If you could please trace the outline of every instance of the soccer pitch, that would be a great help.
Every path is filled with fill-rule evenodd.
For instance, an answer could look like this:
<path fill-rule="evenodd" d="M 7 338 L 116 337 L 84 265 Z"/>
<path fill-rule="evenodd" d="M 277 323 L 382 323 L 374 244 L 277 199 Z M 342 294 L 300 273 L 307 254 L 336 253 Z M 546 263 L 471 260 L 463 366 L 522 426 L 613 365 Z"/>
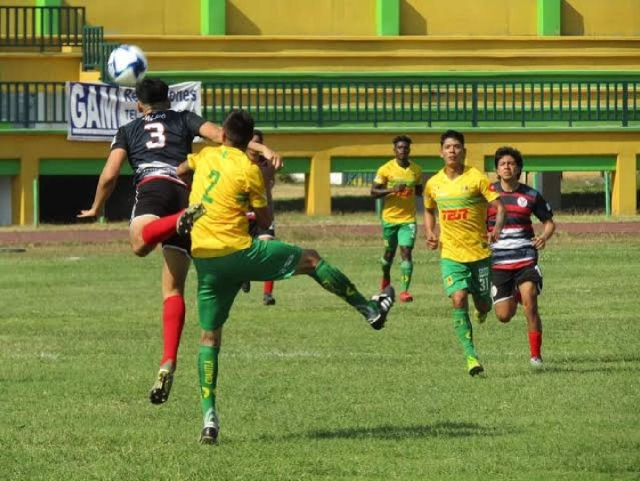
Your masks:
<path fill-rule="evenodd" d="M 157 252 L 145 259 L 134 258 L 126 244 L 30 246 L 24 254 L 0 254 L 3 308 L 0 325 L 0 479 L 7 480 L 378 480 L 573 480 L 638 479 L 640 468 L 640 353 L 636 341 L 640 336 L 637 304 L 639 243 L 637 237 L 573 236 L 558 234 L 541 254 L 546 286 L 539 302 L 544 326 L 544 371 L 530 370 L 525 322 L 521 312 L 509 325 L 500 325 L 492 316 L 473 332 L 487 375 L 481 379 L 469 377 L 452 326 L 450 308 L 441 284 L 437 254 L 426 250 L 422 239 L 416 244 L 413 289 L 415 303 L 394 306 L 385 329 L 376 333 L 354 310 L 304 277 L 275 284 L 276 307 L 264 307 L 261 302 L 262 285 L 254 282 L 251 294 L 240 293 L 225 329 L 218 389 L 221 429 L 219 446 L 200 446 L 197 442 L 201 426 L 196 361 L 199 335 L 195 305 L 195 274 L 188 280 L 187 319 L 173 391 L 167 404 L 155 407 L 146 400 L 161 353 L 160 292 L 160 258 Z M 376 236 L 350 241 L 351 235 L 287 239 L 318 250 L 328 260 L 342 269 L 367 296 L 379 287 L 381 242 Z M 400 271 L 396 261 L 391 275 L 396 282 Z"/>

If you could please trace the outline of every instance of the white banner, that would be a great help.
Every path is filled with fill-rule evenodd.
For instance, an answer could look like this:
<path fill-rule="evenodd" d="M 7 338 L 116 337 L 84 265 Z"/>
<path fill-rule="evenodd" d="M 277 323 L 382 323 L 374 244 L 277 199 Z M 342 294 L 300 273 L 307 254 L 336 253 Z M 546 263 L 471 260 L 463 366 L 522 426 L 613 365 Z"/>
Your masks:
<path fill-rule="evenodd" d="M 119 127 L 142 115 L 137 110 L 137 98 L 134 88 L 114 86 L 98 83 L 67 82 L 68 134 L 68 140 L 99 141 L 106 141 L 111 142 Z M 201 99 L 201 82 L 186 82 L 170 86 L 169 95 L 171 102 L 171 108 L 176 111 L 189 110 L 201 115 L 202 106 Z"/>

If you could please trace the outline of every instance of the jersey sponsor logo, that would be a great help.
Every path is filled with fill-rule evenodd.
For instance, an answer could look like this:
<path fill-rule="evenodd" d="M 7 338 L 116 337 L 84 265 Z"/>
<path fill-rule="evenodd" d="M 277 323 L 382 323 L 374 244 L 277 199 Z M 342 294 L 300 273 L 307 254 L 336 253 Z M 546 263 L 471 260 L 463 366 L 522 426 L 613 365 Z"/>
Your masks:
<path fill-rule="evenodd" d="M 457 209 L 446 209 L 441 211 L 441 217 L 443 221 L 447 221 L 466 220 L 468 216 L 469 208 L 459 208 Z"/>

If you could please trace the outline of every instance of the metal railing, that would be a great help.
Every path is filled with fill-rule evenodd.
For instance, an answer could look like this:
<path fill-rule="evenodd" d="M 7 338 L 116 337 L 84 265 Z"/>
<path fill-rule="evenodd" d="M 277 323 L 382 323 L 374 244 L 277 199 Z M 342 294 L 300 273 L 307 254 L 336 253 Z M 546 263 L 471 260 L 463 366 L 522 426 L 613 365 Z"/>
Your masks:
<path fill-rule="evenodd" d="M 382 126 L 440 127 L 449 125 L 463 127 L 559 127 L 598 126 L 627 127 L 640 121 L 640 78 L 636 80 L 614 81 L 506 81 L 472 80 L 456 82 L 410 79 L 356 81 L 351 79 L 304 82 L 289 81 L 277 82 L 207 82 L 202 85 L 203 116 L 220 123 L 231 108 L 245 108 L 251 112 L 257 124 L 264 127 L 337 127 L 345 126 L 376 127 Z M 65 82 L 0 82 L 0 122 L 26 128 L 67 122 Z"/>
<path fill-rule="evenodd" d="M 25 48 L 38 48 L 41 52 L 48 48 L 60 48 L 64 46 L 82 46 L 82 30 L 85 24 L 85 7 L 38 7 L 0 6 L 0 47 Z"/>
<path fill-rule="evenodd" d="M 82 68 L 86 71 L 92 71 L 99 70 L 101 74 L 101 79 L 108 79 L 107 72 L 107 62 L 111 51 L 120 45 L 118 42 L 105 42 L 103 27 L 99 26 L 84 26 L 83 31 L 82 58 Z"/>

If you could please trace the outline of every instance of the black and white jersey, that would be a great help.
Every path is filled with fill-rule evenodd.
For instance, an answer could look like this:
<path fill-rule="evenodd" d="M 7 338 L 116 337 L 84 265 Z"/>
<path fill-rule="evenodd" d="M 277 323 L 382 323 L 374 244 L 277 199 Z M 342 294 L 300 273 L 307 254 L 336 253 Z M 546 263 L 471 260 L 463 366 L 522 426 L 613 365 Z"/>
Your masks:
<path fill-rule="evenodd" d="M 551 207 L 538 191 L 524 184 L 520 184 L 514 192 L 505 192 L 499 182 L 492 184 L 491 189 L 499 193 L 506 210 L 506 221 L 498 241 L 491 245 L 492 253 L 492 263 L 494 269 L 518 269 L 522 267 L 537 264 L 538 252 L 533 246 L 534 232 L 531 219 L 532 215 L 542 222 L 552 219 L 553 215 Z M 489 206 L 487 222 L 489 231 L 492 231 L 495 224 L 497 210 Z"/>
<path fill-rule="evenodd" d="M 119 128 L 112 143 L 111 149 L 120 148 L 126 150 L 129 162 L 134 172 L 134 184 L 137 185 L 145 179 L 158 178 L 165 178 L 182 183 L 176 173 L 177 168 L 187 157 L 192 151 L 192 144 L 195 137 L 199 135 L 200 127 L 205 123 L 205 119 L 190 111 L 179 111 L 168 110 L 149 113 L 150 114 L 134 120 Z"/>

